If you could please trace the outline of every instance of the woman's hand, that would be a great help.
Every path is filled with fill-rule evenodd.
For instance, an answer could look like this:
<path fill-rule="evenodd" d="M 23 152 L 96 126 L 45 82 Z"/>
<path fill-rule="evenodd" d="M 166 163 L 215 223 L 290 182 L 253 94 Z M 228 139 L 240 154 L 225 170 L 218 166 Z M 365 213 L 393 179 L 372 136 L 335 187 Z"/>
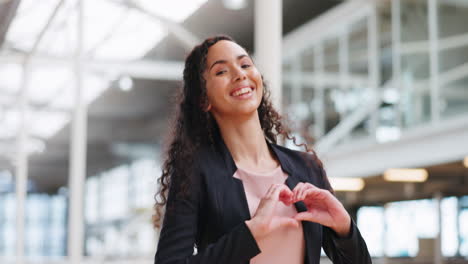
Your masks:
<path fill-rule="evenodd" d="M 288 206 L 293 203 L 293 193 L 285 184 L 273 184 L 262 199 L 254 215 L 251 220 L 247 220 L 246 223 L 252 234 L 256 240 L 263 238 L 279 227 L 288 226 L 299 227 L 299 222 L 295 218 L 275 215 L 275 209 L 278 203 L 281 202 Z"/>
<path fill-rule="evenodd" d="M 293 190 L 293 202 L 304 201 L 308 211 L 299 213 L 294 217 L 298 220 L 302 220 L 315 222 L 333 229 L 339 236 L 344 237 L 348 235 L 350 231 L 351 219 L 349 215 L 343 206 L 334 195 L 327 190 L 321 189 L 309 183 L 299 183 Z"/>

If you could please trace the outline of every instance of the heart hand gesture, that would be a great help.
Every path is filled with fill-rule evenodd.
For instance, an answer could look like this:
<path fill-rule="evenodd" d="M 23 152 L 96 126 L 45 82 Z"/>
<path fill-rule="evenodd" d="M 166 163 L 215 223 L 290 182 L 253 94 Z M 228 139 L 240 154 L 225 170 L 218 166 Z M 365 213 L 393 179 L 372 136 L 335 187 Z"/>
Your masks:
<path fill-rule="evenodd" d="M 306 221 L 315 222 L 331 228 L 340 236 L 346 236 L 350 233 L 351 218 L 341 203 L 328 190 L 320 189 L 309 183 L 299 183 L 292 192 L 285 184 L 275 184 L 271 185 L 265 196 L 261 200 L 255 214 L 252 219 L 245 221 L 256 240 L 266 236 L 276 229 L 283 226 L 288 226 L 299 227 L 299 221 Z M 275 208 L 279 201 L 288 206 L 299 201 L 303 201 L 307 208 L 307 211 L 298 213 L 294 218 L 275 215 Z"/>
<path fill-rule="evenodd" d="M 321 189 L 309 183 L 299 183 L 293 190 L 293 202 L 303 201 L 307 208 L 307 211 L 299 213 L 295 216 L 295 219 L 303 221 L 309 221 L 318 223 L 331 228 L 340 236 L 344 236 L 348 235 L 350 231 L 351 219 L 349 215 L 343 206 L 334 195 L 327 190 Z"/>
<path fill-rule="evenodd" d="M 251 220 L 246 221 L 247 225 L 256 239 L 266 236 L 274 230 L 284 226 L 288 226 L 299 227 L 299 221 L 291 217 L 281 216 L 275 215 L 275 209 L 278 202 L 282 202 L 288 206 L 292 204 L 293 193 L 285 184 L 272 184 L 266 194 L 261 200 L 255 213 Z"/>

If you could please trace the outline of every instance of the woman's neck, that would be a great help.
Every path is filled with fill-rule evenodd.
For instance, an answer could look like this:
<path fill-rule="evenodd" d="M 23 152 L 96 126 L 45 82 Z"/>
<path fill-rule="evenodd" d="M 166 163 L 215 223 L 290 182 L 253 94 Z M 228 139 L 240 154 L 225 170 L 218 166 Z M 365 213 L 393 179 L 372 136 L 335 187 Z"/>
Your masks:
<path fill-rule="evenodd" d="M 247 118 L 240 119 L 216 118 L 222 137 L 234 160 L 237 166 L 246 169 L 259 172 L 269 171 L 278 166 L 278 163 L 269 149 L 263 132 L 257 112 L 256 112 Z"/>

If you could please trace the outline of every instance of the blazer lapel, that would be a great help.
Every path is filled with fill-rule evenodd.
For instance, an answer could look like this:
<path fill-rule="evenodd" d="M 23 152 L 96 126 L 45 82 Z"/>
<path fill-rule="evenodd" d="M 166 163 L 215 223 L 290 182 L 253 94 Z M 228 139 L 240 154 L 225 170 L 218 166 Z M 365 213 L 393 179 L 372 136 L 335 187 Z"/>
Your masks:
<path fill-rule="evenodd" d="M 296 175 L 296 170 L 294 170 L 287 155 L 279 149 L 277 145 L 268 143 L 270 148 L 272 149 L 281 164 L 282 170 L 288 174 L 288 178 L 286 180 L 286 185 L 290 188 L 288 189 L 293 190 L 300 181 L 299 179 L 300 179 L 298 175 Z M 294 204 L 298 212 L 302 212 L 307 210 L 305 204 L 301 201 Z"/>
<path fill-rule="evenodd" d="M 217 159 L 221 156 L 224 162 L 226 170 L 219 175 L 223 179 L 217 182 L 222 185 L 217 188 L 217 196 L 218 200 L 217 204 L 221 206 L 221 211 L 224 233 L 229 231 L 234 227 L 240 223 L 251 218 L 249 210 L 243 182 L 239 179 L 232 177 L 237 169 L 234 161 L 229 151 L 222 138 L 219 135 L 218 146 L 219 155 L 213 158 Z M 312 263 L 317 264 L 317 260 L 316 256 L 320 255 L 321 242 L 322 238 L 321 225 L 311 222 L 303 221 L 303 230 L 306 247 L 306 259 L 305 263 Z M 272 149 L 279 161 L 283 171 L 287 173 L 288 177 L 285 184 L 292 190 L 300 181 L 301 177 L 297 173 L 298 169 L 294 169 L 299 164 L 292 164 L 286 153 L 281 150 L 276 144 L 272 144 L 267 141 L 268 146 Z M 304 203 L 301 201 L 294 204 L 298 212 L 306 211 L 307 209 Z"/>
<path fill-rule="evenodd" d="M 227 232 L 240 223 L 251 218 L 243 183 L 240 179 L 234 178 L 233 176 L 237 169 L 237 167 L 230 153 L 221 136 L 218 133 L 216 142 L 218 142 L 217 146 L 218 156 L 223 159 L 225 169 L 221 173 L 222 180 L 217 182 L 222 186 L 217 186 L 218 191 L 217 194 L 218 204 L 221 206 L 220 211 L 222 216 L 223 228 Z"/>
<path fill-rule="evenodd" d="M 223 174 L 223 180 L 219 183 L 223 185 L 219 189 L 218 195 L 219 203 L 224 208 L 219 208 L 223 213 L 223 222 L 227 224 L 228 230 L 238 224 L 239 222 L 247 220 L 251 218 L 250 214 L 244 186 L 241 180 L 233 177 L 233 175 L 236 171 L 237 167 L 229 151 L 222 138 L 218 134 L 218 148 L 220 156 L 223 158 L 225 164 L 226 170 Z M 269 147 L 275 154 L 282 168 L 288 175 L 286 182 L 286 184 L 292 191 L 299 182 L 299 176 L 294 173 L 288 158 L 285 153 L 278 149 L 277 146 L 266 141 Z M 308 210 L 302 201 L 294 204 L 298 212 L 302 212 Z"/>
<path fill-rule="evenodd" d="M 288 186 L 290 190 L 293 190 L 295 186 L 299 183 L 299 180 L 295 176 L 290 174 L 287 179 L 286 181 L 286 185 Z M 298 212 L 302 212 L 307 211 L 307 209 L 305 205 L 302 201 L 299 201 L 294 204 Z"/>
<path fill-rule="evenodd" d="M 319 258 L 315 257 L 320 255 L 320 251 L 322 238 L 322 234 L 321 225 L 317 223 L 313 222 L 306 221 L 302 221 L 303 231 L 306 247 L 305 263 L 309 263 L 318 264 Z M 286 181 L 286 184 L 292 191 L 300 181 L 306 177 L 301 177 L 296 173 L 299 171 L 296 166 L 299 166 L 299 164 L 291 164 L 290 160 L 284 152 L 277 146 L 272 144 L 271 145 L 282 165 L 284 164 L 283 170 L 288 173 L 288 177 Z M 304 202 L 300 201 L 295 203 L 295 206 L 298 212 L 302 212 L 307 211 L 307 207 L 305 206 Z"/>

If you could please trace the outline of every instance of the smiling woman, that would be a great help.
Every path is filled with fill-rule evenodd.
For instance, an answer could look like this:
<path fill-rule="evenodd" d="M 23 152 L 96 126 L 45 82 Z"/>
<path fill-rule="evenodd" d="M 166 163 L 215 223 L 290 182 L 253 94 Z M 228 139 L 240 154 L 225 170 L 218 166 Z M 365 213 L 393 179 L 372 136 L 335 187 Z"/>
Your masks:
<path fill-rule="evenodd" d="M 321 163 L 314 151 L 305 146 L 305 152 L 294 151 L 275 144 L 278 136 L 294 140 L 282 124 L 280 116 L 271 105 L 268 92 L 261 75 L 247 52 L 230 38 L 225 35 L 207 39 L 193 49 L 186 59 L 184 73 L 184 86 L 181 90 L 170 143 L 160 179 L 156 205 L 155 226 L 160 225 L 162 207 L 166 208 L 155 259 L 156 264 L 178 263 L 319 263 L 321 246 L 334 263 L 362 264 L 371 263 L 367 247 L 356 226 L 342 205 L 335 197 Z M 194 247 L 198 247 L 197 254 L 193 254 Z"/>
<path fill-rule="evenodd" d="M 212 114 L 218 124 L 221 122 L 231 122 L 235 119 L 250 117 L 258 119 L 256 111 L 263 97 L 263 84 L 261 75 L 244 49 L 234 42 L 226 40 L 221 40 L 210 48 L 207 58 L 207 65 L 210 65 L 203 75 L 206 82 L 206 86 L 207 96 L 209 104 L 206 110 Z M 219 127 L 225 127 L 224 124 Z"/>

